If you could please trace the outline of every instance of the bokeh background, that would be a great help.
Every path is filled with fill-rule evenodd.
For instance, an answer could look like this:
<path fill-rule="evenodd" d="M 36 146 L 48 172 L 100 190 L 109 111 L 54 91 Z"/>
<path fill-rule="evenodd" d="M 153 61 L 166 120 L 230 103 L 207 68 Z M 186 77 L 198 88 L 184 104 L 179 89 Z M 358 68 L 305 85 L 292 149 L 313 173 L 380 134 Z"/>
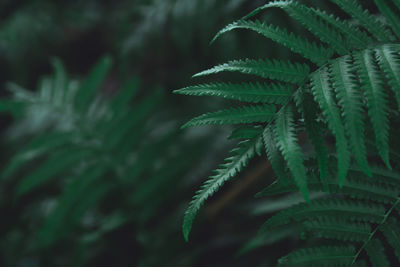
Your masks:
<path fill-rule="evenodd" d="M 210 200 L 197 218 L 189 243 L 184 242 L 181 232 L 181 224 L 185 208 L 199 186 L 225 158 L 235 142 L 226 139 L 232 127 L 204 127 L 180 130 L 180 126 L 193 116 L 230 106 L 229 101 L 212 98 L 202 98 L 173 95 L 172 90 L 207 81 L 190 77 L 195 73 L 228 60 L 243 58 L 281 58 L 294 57 L 288 51 L 251 32 L 240 31 L 226 35 L 211 46 L 209 42 L 218 30 L 266 2 L 259 0 L 113 0 L 95 1 L 14 0 L 0 2 L 0 96 L 2 100 L 18 97 L 19 88 L 23 88 L 25 105 L 43 89 L 43 77 L 51 77 L 67 73 L 70 80 L 82 81 L 89 75 L 94 66 L 105 59 L 112 63 L 97 89 L 105 102 L 121 91 L 125 84 L 133 81 L 137 95 L 129 102 L 130 114 L 142 113 L 141 123 L 129 130 L 125 140 L 139 139 L 134 149 L 126 151 L 134 165 L 130 171 L 143 167 L 137 183 L 131 183 L 128 178 L 106 188 L 104 196 L 86 205 L 85 196 L 89 196 L 99 188 L 100 184 L 95 183 L 70 196 L 69 210 L 56 220 L 48 222 L 47 218 L 62 206 L 63 196 L 69 182 L 76 180 L 79 162 L 54 175 L 30 192 L 21 196 L 16 193 L 22 181 L 32 173 L 38 177 L 36 166 L 47 166 L 51 153 L 44 152 L 28 164 L 20 163 L 24 167 L 7 178 L 4 173 L 32 140 L 53 131 L 81 133 L 81 129 L 74 126 L 62 126 L 70 119 L 66 113 L 54 114 L 53 110 L 39 103 L 41 111 L 12 109 L 20 116 L 14 116 L 4 101 L 0 106 L 1 115 L 0 168 L 2 175 L 0 181 L 0 266 L 38 267 L 45 266 L 274 266 L 276 259 L 284 255 L 299 241 L 299 237 L 286 238 L 294 229 L 278 232 L 273 236 L 254 238 L 260 225 L 273 212 L 302 199 L 297 195 L 285 196 L 278 204 L 276 199 L 253 199 L 254 195 L 274 179 L 265 157 L 252 160 L 249 167 Z M 262 18 L 295 30 L 300 30 L 282 13 L 278 11 L 264 14 Z M 154 92 L 160 92 L 157 96 L 157 105 L 148 112 L 141 111 L 140 106 L 147 97 L 153 98 Z M 322 1 L 304 1 L 329 10 L 338 10 Z M 107 176 L 110 181 L 121 176 L 117 171 Z M 235 81 L 239 79 L 236 75 L 225 75 L 226 80 Z M 112 127 L 118 133 L 124 124 L 114 123 Z M 49 233 L 43 227 L 53 227 Z M 43 230 L 47 233 L 43 242 Z M 141 130 L 140 137 L 134 135 Z"/>

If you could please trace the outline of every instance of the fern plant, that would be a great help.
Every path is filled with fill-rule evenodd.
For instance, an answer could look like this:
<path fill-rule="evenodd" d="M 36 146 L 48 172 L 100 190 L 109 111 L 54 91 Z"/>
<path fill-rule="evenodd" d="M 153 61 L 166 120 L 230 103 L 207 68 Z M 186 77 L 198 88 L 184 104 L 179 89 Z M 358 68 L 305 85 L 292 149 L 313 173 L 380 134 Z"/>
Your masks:
<path fill-rule="evenodd" d="M 249 103 L 245 106 L 203 114 L 186 123 L 182 128 L 208 124 L 248 124 L 235 129 L 232 136 L 242 139 L 226 161 L 204 184 L 194 197 L 184 217 L 183 234 L 187 241 L 195 217 L 204 202 L 245 167 L 250 159 L 264 150 L 278 178 L 277 182 L 259 195 L 299 190 L 307 202 L 283 211 L 266 222 L 263 229 L 270 229 L 294 221 L 304 225 L 304 237 L 313 236 L 341 241 L 340 245 L 322 245 L 293 252 L 280 260 L 280 264 L 292 266 L 346 266 L 358 263 L 366 251 L 373 266 L 388 266 L 387 246 L 398 255 L 400 230 L 396 224 L 399 189 L 396 160 L 398 156 L 394 140 L 389 140 L 389 134 L 396 135 L 396 128 L 390 128 L 390 123 L 396 123 L 400 101 L 400 3 L 396 0 L 373 0 L 381 14 L 373 15 L 356 0 L 329 0 L 352 18 L 345 20 L 314 7 L 310 7 L 295 0 L 282 0 L 268 3 L 219 31 L 212 41 L 216 41 L 221 35 L 236 29 L 245 29 L 254 31 L 302 56 L 303 60 L 249 59 L 230 61 L 199 73 L 195 77 L 227 72 L 247 74 L 261 78 L 263 82 L 225 83 L 210 83 L 191 86 L 174 91 L 179 94 L 201 96 L 217 96 Z M 280 9 L 311 33 L 313 39 L 289 31 L 269 23 L 251 19 L 262 11 L 274 8 Z M 306 132 L 308 142 L 313 145 L 313 153 L 306 158 L 298 136 Z M 309 201 L 309 191 L 326 191 L 326 199 Z"/>

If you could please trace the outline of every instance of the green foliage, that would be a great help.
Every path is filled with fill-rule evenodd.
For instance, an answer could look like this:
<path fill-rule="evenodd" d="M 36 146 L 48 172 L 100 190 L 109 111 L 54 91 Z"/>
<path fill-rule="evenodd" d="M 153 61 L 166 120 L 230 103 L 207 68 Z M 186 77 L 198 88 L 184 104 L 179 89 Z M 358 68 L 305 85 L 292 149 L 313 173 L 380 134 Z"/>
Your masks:
<path fill-rule="evenodd" d="M 79 261 L 73 261 L 73 264 L 90 264 L 95 244 L 104 242 L 104 236 L 124 225 L 135 224 L 143 236 L 147 232 L 146 225 L 159 213 L 166 201 L 171 199 L 172 191 L 165 192 L 166 186 L 179 178 L 183 171 L 193 164 L 201 151 L 199 146 L 189 146 L 179 138 L 179 132 L 159 128 L 163 123 L 156 118 L 162 99 L 162 94 L 159 89 L 138 98 L 138 79 L 128 80 L 119 90 L 108 94 L 102 91 L 111 66 L 111 58 L 103 57 L 83 81 L 70 79 L 59 60 L 54 61 L 54 75 L 44 78 L 35 93 L 15 85 L 10 85 L 12 97 L 0 100 L 1 104 L 7 103 L 9 108 L 2 111 L 7 112 L 18 106 L 19 112 L 11 132 L 19 128 L 30 130 L 17 140 L 27 140 L 21 144 L 9 160 L 1 175 L 2 182 L 13 184 L 9 195 L 16 205 L 29 199 L 30 206 L 25 209 L 38 207 L 39 222 L 33 222 L 34 218 L 26 220 L 21 214 L 20 220 L 36 226 L 24 234 L 26 240 L 21 245 L 20 256 L 30 253 L 40 255 L 44 251 L 49 251 L 69 240 L 77 245 L 77 250 L 84 246 L 87 250 Z M 55 203 L 51 209 L 45 210 L 39 208 L 49 202 Z M 99 225 L 87 226 L 87 219 L 97 221 Z M 196 152 L 191 156 L 186 155 L 186 149 Z M 16 224 L 14 231 L 25 231 Z M 116 224 L 111 222 L 117 215 L 119 219 Z M 111 224 L 115 226 L 102 229 L 103 225 Z M 14 264 L 11 258 L 6 260 L 10 266 Z M 156 129 L 157 134 L 149 133 L 151 129 Z M 171 167 L 169 161 L 178 162 Z M 42 195 L 45 190 L 49 190 L 48 195 Z M 177 147 L 182 153 L 176 153 Z M 113 204 L 118 207 L 110 209 Z M 24 208 L 22 215 L 27 212 Z"/>
<path fill-rule="evenodd" d="M 392 146 L 389 138 L 390 124 L 395 123 L 398 112 L 394 106 L 400 105 L 400 46 L 398 32 L 399 11 L 391 1 L 375 1 L 384 19 L 379 19 L 353 0 L 331 0 L 352 18 L 344 21 L 337 16 L 293 0 L 271 2 L 255 10 L 248 15 L 222 29 L 212 41 L 235 29 L 250 29 L 302 56 L 304 60 L 252 59 L 230 61 L 199 73 L 195 77 L 225 72 L 236 72 L 258 76 L 262 79 L 267 79 L 266 83 L 258 83 L 268 91 L 276 85 L 269 80 L 278 80 L 283 87 L 295 86 L 286 102 L 268 102 L 271 107 L 275 105 L 276 113 L 266 113 L 263 120 L 261 107 L 254 104 L 243 109 L 234 108 L 202 115 L 187 123 L 185 127 L 206 124 L 254 124 L 264 128 L 264 132 L 252 131 L 249 136 L 242 132 L 243 128 L 234 131 L 233 136 L 263 140 L 267 156 L 279 180 L 258 195 L 300 191 L 308 203 L 303 203 L 283 211 L 269 219 L 263 226 L 263 230 L 273 230 L 288 223 L 299 223 L 305 227 L 303 236 L 327 239 L 339 239 L 343 246 L 320 246 L 302 249 L 280 259 L 279 264 L 286 266 L 344 266 L 362 263 L 365 249 L 373 266 L 386 266 L 388 262 L 385 249 L 389 244 L 393 251 L 398 251 L 397 227 L 388 229 L 388 224 L 395 220 L 399 191 L 398 179 L 392 180 L 396 168 L 389 158 L 398 148 Z M 209 95 L 256 103 L 262 102 L 263 92 L 258 97 L 252 95 L 263 90 L 247 84 L 221 83 L 215 85 L 210 83 L 179 89 L 176 93 L 199 96 Z M 317 42 L 310 41 L 295 33 L 290 33 L 276 25 L 265 22 L 248 20 L 260 12 L 277 7 L 315 36 Z M 202 198 L 197 194 L 186 213 L 183 228 L 186 240 L 194 217 L 205 200 L 219 189 L 222 183 L 207 192 L 207 198 Z M 327 198 L 309 201 L 309 191 L 328 191 Z M 307 159 L 301 146 L 309 140 L 314 147 Z M 242 167 L 235 170 L 234 175 L 224 176 L 224 182 L 236 175 Z M 380 173 L 382 162 L 388 168 L 384 173 Z M 300 142 L 298 137 L 306 134 L 308 138 Z M 375 150 L 382 160 L 373 159 Z M 255 154 L 246 154 L 246 161 Z M 378 232 L 387 238 L 381 241 Z M 251 118 L 256 114 L 262 117 Z M 331 162 L 338 166 L 334 169 Z M 205 192 L 202 187 L 200 195 Z"/>

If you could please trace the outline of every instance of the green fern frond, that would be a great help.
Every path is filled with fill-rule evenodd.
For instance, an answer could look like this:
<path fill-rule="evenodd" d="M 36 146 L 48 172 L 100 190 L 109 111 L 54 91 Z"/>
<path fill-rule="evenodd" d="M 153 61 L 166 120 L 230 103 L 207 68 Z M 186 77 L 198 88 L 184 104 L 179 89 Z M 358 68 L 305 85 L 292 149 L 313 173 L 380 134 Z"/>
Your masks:
<path fill-rule="evenodd" d="M 368 113 L 372 123 L 376 139 L 376 146 L 381 157 L 389 169 L 391 169 L 389 158 L 389 147 L 388 138 L 389 132 L 388 109 L 387 103 L 388 105 L 387 95 L 383 86 L 383 82 L 377 64 L 375 60 L 373 51 L 369 50 L 363 51 L 354 55 L 356 69 L 360 78 L 361 86 L 366 96 L 368 109 Z"/>
<path fill-rule="evenodd" d="M 384 217 L 385 209 L 384 205 L 353 200 L 326 199 L 324 200 L 313 200 L 307 203 L 298 204 L 280 212 L 266 221 L 260 229 L 260 233 L 272 228 L 283 225 L 288 223 L 321 217 L 336 217 L 345 218 L 352 221 L 377 223 L 381 222 Z"/>
<path fill-rule="evenodd" d="M 368 240 L 371 230 L 371 226 L 367 223 L 363 222 L 351 222 L 343 220 L 339 218 L 326 217 L 322 217 L 314 220 L 309 220 L 304 222 L 303 224 L 308 235 L 315 237 L 327 239 L 334 239 L 344 241 L 355 241 L 360 242 Z"/>
<path fill-rule="evenodd" d="M 284 257 L 279 260 L 279 266 L 349 266 L 352 262 L 355 249 L 351 246 L 330 246 L 328 247 L 318 247 L 302 249 L 291 253 Z"/>
<path fill-rule="evenodd" d="M 378 239 L 371 239 L 373 240 L 369 241 L 365 249 L 368 255 L 373 266 L 382 266 L 382 267 L 386 266 L 390 266 L 390 264 L 384 251 L 384 248 L 381 241 Z"/>
<path fill-rule="evenodd" d="M 341 119 L 339 110 L 335 103 L 332 93 L 333 89 L 329 79 L 329 75 L 326 67 L 319 70 L 311 75 L 311 86 L 312 92 L 317 103 L 318 102 L 327 121 L 328 126 L 336 138 L 336 143 L 338 158 L 338 176 L 339 184 L 341 185 L 344 183 L 350 163 L 350 153 L 348 150 L 348 144 L 347 139 L 345 135 L 345 130 Z"/>
<path fill-rule="evenodd" d="M 342 32 L 350 44 L 352 49 L 365 49 L 369 45 L 373 43 L 373 40 L 365 32 L 361 31 L 353 25 L 346 21 L 344 21 L 337 17 L 331 14 L 328 14 L 324 11 L 318 10 L 320 9 L 310 8 L 310 10 L 330 25 L 334 26 L 338 31 Z"/>
<path fill-rule="evenodd" d="M 281 104 L 286 104 L 291 96 L 292 94 L 293 88 L 290 84 L 276 83 L 264 84 L 258 83 L 243 83 L 239 84 L 225 83 L 217 83 L 213 84 L 202 84 L 188 87 L 174 91 L 174 93 L 185 95 L 206 96 L 214 96 L 247 102 L 258 103 Z"/>
<path fill-rule="evenodd" d="M 331 0 L 335 3 L 342 8 L 342 9 L 360 22 L 362 26 L 366 28 L 374 37 L 378 39 L 378 41 L 385 42 L 390 42 L 393 38 L 387 29 L 374 17 L 365 9 L 364 9 L 354 0 Z"/>
<path fill-rule="evenodd" d="M 309 196 L 307 186 L 307 175 L 303 160 L 303 156 L 301 151 L 301 147 L 299 146 L 294 125 L 293 116 L 293 112 L 290 107 L 286 107 L 285 109 L 281 110 L 276 119 L 275 124 L 274 132 L 278 147 L 282 153 L 284 157 L 300 191 L 306 200 L 309 201 Z"/>
<path fill-rule="evenodd" d="M 334 29 L 332 27 L 321 20 L 319 18 L 311 9 L 295 1 L 277 1 L 265 5 L 257 9 L 243 18 L 245 19 L 249 18 L 261 11 L 273 7 L 278 7 L 284 10 L 288 15 L 296 20 L 322 41 L 326 43 L 340 55 L 344 55 L 349 52 L 349 48 L 346 44 L 341 35 Z"/>
<path fill-rule="evenodd" d="M 377 5 L 379 10 L 389 23 L 391 27 L 391 28 L 397 37 L 398 38 L 400 38 L 400 16 L 397 14 L 395 12 L 387 3 L 389 1 L 383 0 L 374 0 L 375 4 Z M 396 2 L 396 1 L 397 0 L 393 1 Z"/>
<path fill-rule="evenodd" d="M 353 198 L 363 200 L 374 201 L 387 204 L 388 203 L 394 203 L 397 199 L 397 197 L 400 192 L 399 188 L 380 181 L 373 181 L 368 177 L 352 175 L 345 181 L 344 185 L 340 188 L 335 181 L 329 181 L 328 185 L 330 193 L 340 194 L 344 194 Z M 257 194 L 258 197 L 267 196 L 297 191 L 297 185 L 292 182 L 289 183 L 275 182 Z M 310 174 L 308 181 L 309 189 L 313 191 L 323 191 L 326 185 L 321 182 L 314 176 Z"/>
<path fill-rule="evenodd" d="M 263 128 L 259 126 L 254 126 L 242 125 L 244 126 L 240 126 L 237 128 L 229 135 L 228 139 L 251 139 L 258 135 L 259 135 L 263 132 Z"/>
<path fill-rule="evenodd" d="M 380 226 L 380 229 L 384 235 L 388 242 L 393 248 L 393 250 L 398 260 L 400 261 L 400 228 L 398 224 L 398 221 L 394 220 L 388 220 L 388 221 Z"/>
<path fill-rule="evenodd" d="M 374 179 L 376 179 L 382 182 L 390 184 L 396 186 L 400 186 L 400 173 L 397 173 L 399 172 L 393 170 L 389 170 L 383 167 L 382 167 L 374 165 L 371 167 L 371 171 L 374 177 Z M 360 173 L 364 171 L 363 170 L 357 166 L 352 165 L 350 168 L 351 171 L 356 173 Z"/>
<path fill-rule="evenodd" d="M 342 114 L 344 118 L 345 129 L 346 129 L 350 139 L 350 146 L 353 152 L 353 154 L 357 162 L 367 175 L 371 176 L 368 163 L 366 157 L 366 151 L 364 139 L 364 126 L 362 112 L 362 105 L 359 91 L 357 90 L 358 86 L 356 83 L 355 76 L 352 74 L 350 58 L 348 57 L 343 57 L 333 62 L 332 67 L 332 72 L 333 86 L 338 97 L 339 103 L 342 107 Z"/>
<path fill-rule="evenodd" d="M 216 174 L 210 177 L 201 187 L 194 197 L 185 213 L 183 225 L 183 234 L 187 242 L 194 219 L 199 210 L 206 200 L 210 197 L 227 181 L 235 176 L 247 165 L 249 161 L 256 153 L 260 155 L 262 144 L 261 135 L 253 137 L 252 139 L 240 142 L 236 148 L 231 151 L 232 156 L 226 159 L 226 163 L 222 164 L 219 169 L 216 170 Z"/>
<path fill-rule="evenodd" d="M 277 148 L 277 144 L 272 127 L 273 126 L 266 126 L 263 132 L 263 142 L 268 159 L 275 174 L 279 179 L 282 183 L 287 183 L 289 179 L 288 174 L 285 170 L 284 160 L 283 159 L 278 147 Z"/>
<path fill-rule="evenodd" d="M 268 25 L 259 21 L 250 21 L 240 20 L 228 25 L 220 31 L 219 31 L 211 42 L 213 42 L 217 39 L 223 34 L 227 32 L 231 31 L 235 29 L 247 29 L 252 30 L 288 48 L 294 52 L 299 54 L 308 59 L 314 63 L 320 65 L 324 63 L 333 55 L 333 51 L 331 49 L 320 46 L 313 42 L 308 41 L 292 33 L 288 33 L 285 29 L 280 29 L 278 26 Z"/>
<path fill-rule="evenodd" d="M 274 117 L 275 113 L 275 107 L 271 105 L 258 105 L 256 106 L 246 106 L 237 108 L 233 108 L 205 114 L 199 116 L 191 120 L 181 127 L 184 128 L 195 126 L 210 124 L 238 124 L 258 122 L 267 122 L 271 121 Z"/>
<path fill-rule="evenodd" d="M 267 60 L 253 60 L 247 59 L 245 60 L 240 60 L 230 61 L 224 64 L 219 65 L 194 75 L 193 77 L 206 76 L 204 75 L 216 74 L 222 72 L 237 72 L 259 76 L 263 78 L 271 79 L 286 82 L 295 83 L 299 83 L 303 82 L 306 78 L 309 72 L 309 68 L 307 64 L 294 63 L 289 61 Z"/>
<path fill-rule="evenodd" d="M 400 57 L 399 55 L 400 45 L 384 45 L 376 49 L 375 50 L 377 57 L 378 62 L 381 69 L 385 74 L 389 85 L 394 92 L 399 106 L 400 111 Z"/>
<path fill-rule="evenodd" d="M 322 133 L 323 129 L 320 124 L 317 120 L 318 107 L 314 101 L 312 101 L 312 96 L 307 92 L 301 88 L 294 95 L 297 108 L 302 114 L 307 133 L 314 148 L 319 166 L 319 170 L 320 178 L 324 186 L 324 191 L 329 193 L 329 188 L 328 183 L 330 179 L 330 173 L 328 167 L 328 155 L 327 150 L 325 146 Z"/>

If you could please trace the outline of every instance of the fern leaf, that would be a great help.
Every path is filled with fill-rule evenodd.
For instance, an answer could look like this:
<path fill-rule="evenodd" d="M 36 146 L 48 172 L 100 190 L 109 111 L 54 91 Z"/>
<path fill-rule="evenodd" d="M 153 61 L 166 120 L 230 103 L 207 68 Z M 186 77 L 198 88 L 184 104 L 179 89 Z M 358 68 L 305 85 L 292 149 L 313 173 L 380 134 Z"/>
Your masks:
<path fill-rule="evenodd" d="M 394 203 L 397 199 L 399 192 L 398 188 L 379 181 L 371 181 L 371 179 L 367 177 L 363 178 L 357 177 L 352 177 L 352 174 L 345 182 L 343 186 L 340 189 L 335 181 L 329 181 L 328 185 L 331 193 L 340 194 L 363 200 L 380 202 L 385 204 L 390 203 Z M 261 191 L 257 196 L 268 196 L 297 191 L 297 188 L 294 182 L 287 183 L 275 182 Z M 308 185 L 309 189 L 313 191 L 322 191 L 326 185 L 322 184 L 317 178 L 310 174 Z"/>
<path fill-rule="evenodd" d="M 360 242 L 367 241 L 371 232 L 371 227 L 368 223 L 360 222 L 350 222 L 337 218 L 325 217 L 314 220 L 304 222 L 305 229 L 313 236 L 321 238 L 341 240 L 344 241 L 355 241 Z"/>
<path fill-rule="evenodd" d="M 396 14 L 394 10 L 388 5 L 387 1 L 383 0 L 374 0 L 375 4 L 377 5 L 379 10 L 385 18 L 389 23 L 393 31 L 398 38 L 400 38 L 400 18 L 398 14 Z"/>
<path fill-rule="evenodd" d="M 347 138 L 346 138 L 343 124 L 342 123 L 339 111 L 334 100 L 332 93 L 332 88 L 329 80 L 327 68 L 325 67 L 315 72 L 311 77 L 311 87 L 314 97 L 316 101 L 321 106 L 322 112 L 326 119 L 328 126 L 334 135 L 336 139 L 336 143 L 338 158 L 338 173 L 339 185 L 343 185 L 350 163 L 350 154 L 348 150 Z"/>
<path fill-rule="evenodd" d="M 260 105 L 256 106 L 246 106 L 237 108 L 233 108 L 219 111 L 211 113 L 207 113 L 197 117 L 191 120 L 181 127 L 184 128 L 195 126 L 210 124 L 238 124 L 258 122 L 270 122 L 274 118 L 275 112 L 275 107 L 270 105 Z"/>
<path fill-rule="evenodd" d="M 362 88 L 364 91 L 366 96 L 368 109 L 368 113 L 372 123 L 376 140 L 376 146 L 382 159 L 389 169 L 391 169 L 389 158 L 389 147 L 388 138 L 389 132 L 388 109 L 388 103 L 387 96 L 379 70 L 373 56 L 372 50 L 365 50 L 362 52 L 354 54 L 356 69 L 358 73 Z"/>
<path fill-rule="evenodd" d="M 348 41 L 352 44 L 351 49 L 362 49 L 366 48 L 370 44 L 374 41 L 364 32 L 355 27 L 351 24 L 344 20 L 344 22 L 337 17 L 331 14 L 328 14 L 324 11 L 317 9 L 313 8 L 309 9 L 329 24 L 335 27 L 338 31 L 342 32 Z"/>
<path fill-rule="evenodd" d="M 400 51 L 400 45 L 383 45 L 382 47 L 375 49 L 379 65 L 381 69 L 385 74 L 389 84 L 391 88 L 394 92 L 399 106 L 400 111 L 400 56 L 394 51 Z"/>
<path fill-rule="evenodd" d="M 391 185 L 398 186 L 400 185 L 400 173 L 397 172 L 393 170 L 389 170 L 385 168 L 378 166 L 372 166 L 371 171 L 374 177 L 380 181 L 391 184 Z M 355 166 L 351 166 L 349 170 L 356 172 L 363 172 L 359 167 Z"/>
<path fill-rule="evenodd" d="M 271 126 L 267 126 L 264 130 L 263 135 L 263 142 L 268 159 L 275 174 L 279 179 L 284 184 L 288 183 L 289 177 L 288 173 L 285 170 L 285 168 L 284 161 L 277 145 L 276 139 L 275 139 L 272 127 Z"/>
<path fill-rule="evenodd" d="M 361 7 L 355 0 L 331 0 L 335 3 L 342 8 L 342 9 L 360 22 L 362 26 L 366 28 L 372 35 L 378 39 L 378 41 L 385 42 L 389 42 L 393 38 L 390 38 L 391 34 L 386 30 L 382 23 L 381 23 L 366 10 Z"/>
<path fill-rule="evenodd" d="M 277 1 L 265 5 L 255 10 L 248 15 L 243 18 L 246 19 L 251 17 L 263 10 L 273 7 L 277 7 L 283 9 L 291 17 L 295 19 L 299 22 L 322 41 L 328 44 L 340 55 L 344 55 L 348 53 L 349 49 L 344 41 L 342 37 L 338 32 L 328 25 L 319 19 L 319 17 L 314 14 L 311 9 L 295 1 Z"/>
<path fill-rule="evenodd" d="M 354 255 L 355 251 L 354 247 L 350 246 L 338 246 L 334 247 L 332 246 L 330 247 L 318 247 L 301 249 L 291 253 L 280 259 L 279 260 L 279 266 L 350 266 L 352 262 Z"/>
<path fill-rule="evenodd" d="M 384 251 L 384 248 L 381 241 L 380 240 L 375 238 L 368 242 L 368 243 L 365 248 L 368 255 L 372 264 L 372 266 L 381 266 L 383 267 L 390 266 L 390 264 Z"/>
<path fill-rule="evenodd" d="M 290 107 L 286 107 L 280 111 L 275 122 L 274 132 L 278 147 L 282 153 L 293 176 L 300 191 L 306 200 L 309 201 L 309 198 L 307 186 L 307 175 L 305 165 L 304 167 L 303 155 L 301 151 L 301 147 L 299 145 L 294 126 L 293 117 L 293 112 Z"/>
<path fill-rule="evenodd" d="M 353 154 L 357 162 L 369 177 L 372 175 L 367 161 L 365 144 L 364 139 L 364 126 L 362 112 L 362 104 L 359 91 L 357 90 L 358 86 L 354 76 L 351 71 L 350 58 L 346 56 L 332 62 L 332 67 L 333 85 L 339 99 L 339 103 L 343 109 L 342 113 L 344 118 L 345 128 L 350 138 L 350 146 L 353 152 Z"/>
<path fill-rule="evenodd" d="M 304 81 L 309 73 L 309 68 L 306 64 L 294 63 L 289 61 L 267 60 L 253 60 L 248 59 L 244 60 L 238 60 L 230 61 L 224 64 L 216 66 L 212 68 L 199 73 L 194 75 L 193 77 L 197 77 L 202 76 L 224 72 L 237 72 L 259 76 L 263 78 L 278 80 L 283 82 L 300 83 Z"/>
<path fill-rule="evenodd" d="M 212 176 L 203 184 L 201 188 L 194 197 L 185 213 L 183 225 L 183 234 L 187 242 L 192 227 L 193 221 L 197 213 L 206 200 L 210 197 L 227 181 L 235 176 L 247 165 L 249 161 L 256 153 L 260 154 L 262 144 L 261 135 L 259 135 L 250 140 L 244 141 L 239 143 L 237 148 L 233 149 L 231 152 L 232 156 L 226 159 L 226 163 L 222 164 L 218 170 L 216 170 L 216 174 Z"/>
<path fill-rule="evenodd" d="M 292 3 L 294 1 L 290 0 L 285 0 L 281 1 L 277 0 L 279 1 L 274 1 L 264 5 L 255 9 L 247 15 L 242 18 L 242 20 L 248 19 L 256 15 L 260 12 L 266 9 L 277 7 L 275 8 L 282 8 Z"/>
<path fill-rule="evenodd" d="M 393 220 L 389 220 L 385 222 L 387 223 L 382 224 L 379 229 L 380 229 L 386 238 L 388 242 L 392 247 L 395 254 L 398 260 L 400 261 L 400 228 L 397 221 Z"/>
<path fill-rule="evenodd" d="M 292 95 L 293 88 L 292 85 L 280 83 L 275 84 L 273 83 L 268 84 L 264 83 L 243 83 L 239 84 L 225 83 L 216 83 L 214 84 L 204 84 L 188 87 L 174 91 L 174 93 L 186 95 L 205 96 L 216 96 L 236 100 L 255 103 L 286 104 Z"/>
<path fill-rule="evenodd" d="M 228 138 L 229 139 L 251 139 L 256 136 L 261 134 L 263 130 L 262 127 L 258 126 L 252 126 L 244 125 L 237 128 L 232 132 Z"/>
<path fill-rule="evenodd" d="M 328 182 L 330 179 L 330 174 L 328 168 L 328 156 L 326 148 L 324 144 L 322 133 L 322 129 L 320 125 L 317 121 L 318 108 L 316 104 L 312 99 L 311 95 L 301 88 L 297 90 L 295 96 L 295 100 L 297 108 L 301 111 L 308 136 L 309 136 L 310 140 L 314 147 L 319 167 L 320 178 L 324 186 L 324 191 L 329 192 Z"/>
<path fill-rule="evenodd" d="M 216 35 L 212 41 L 213 42 L 217 39 L 223 34 L 227 32 L 231 31 L 235 29 L 247 29 L 252 30 L 288 48 L 294 52 L 299 54 L 308 59 L 314 63 L 318 65 L 322 65 L 324 63 L 333 55 L 333 51 L 331 49 L 320 46 L 313 42 L 308 41 L 292 33 L 288 33 L 285 29 L 280 29 L 278 26 L 268 25 L 259 21 L 250 21 L 240 20 L 228 25 L 216 34 Z"/>
<path fill-rule="evenodd" d="M 271 228 L 283 225 L 295 221 L 299 221 L 308 220 L 324 216 L 324 217 L 337 216 L 344 219 L 348 219 L 353 221 L 377 223 L 381 222 L 384 217 L 385 212 L 385 208 L 383 205 L 353 200 L 326 199 L 324 200 L 313 200 L 309 203 L 298 204 L 280 212 L 276 215 L 267 220 L 261 228 L 259 232 L 263 232 Z"/>

